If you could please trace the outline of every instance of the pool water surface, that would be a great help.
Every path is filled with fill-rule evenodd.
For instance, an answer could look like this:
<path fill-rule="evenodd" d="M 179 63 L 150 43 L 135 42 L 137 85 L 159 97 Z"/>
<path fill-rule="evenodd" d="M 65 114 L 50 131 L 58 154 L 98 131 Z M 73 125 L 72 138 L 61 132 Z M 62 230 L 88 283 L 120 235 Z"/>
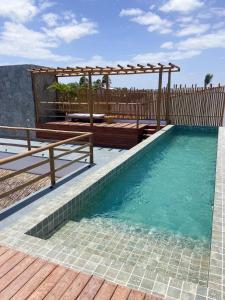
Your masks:
<path fill-rule="evenodd" d="M 212 213 L 214 193 L 217 143 L 217 130 L 176 128 L 171 133 L 151 146 L 133 165 L 123 171 L 120 175 L 105 186 L 103 190 L 92 197 L 89 205 L 79 213 L 79 216 L 75 216 L 76 220 L 84 218 L 100 218 L 110 220 L 117 222 L 122 225 L 130 225 L 137 229 L 167 233 L 177 234 L 182 236 L 209 242 L 211 237 Z"/>

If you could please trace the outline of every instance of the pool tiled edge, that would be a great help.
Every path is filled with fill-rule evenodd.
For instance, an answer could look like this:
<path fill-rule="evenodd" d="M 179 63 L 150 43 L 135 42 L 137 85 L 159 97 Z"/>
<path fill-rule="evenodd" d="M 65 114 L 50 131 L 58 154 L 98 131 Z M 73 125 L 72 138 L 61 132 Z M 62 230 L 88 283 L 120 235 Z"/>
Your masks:
<path fill-rule="evenodd" d="M 213 289 L 215 294 L 219 292 L 216 291 L 220 291 L 223 293 L 223 297 L 220 299 L 225 299 L 225 263 L 224 259 L 225 251 L 225 246 L 224 242 L 225 236 L 225 209 L 224 205 L 225 181 L 225 128 L 221 127 L 219 128 L 218 137 L 217 159 L 216 174 L 215 190 L 214 203 L 213 213 L 212 236 L 211 245 L 210 266 L 209 273 L 208 286 Z"/>
<path fill-rule="evenodd" d="M 74 209 L 73 205 L 79 208 L 84 198 L 89 200 L 93 192 L 109 180 L 124 167 L 133 162 L 134 159 L 146 149 L 148 145 L 158 140 L 167 132 L 174 127 L 169 125 L 122 155 L 117 159 L 111 162 L 85 179 L 76 186 L 69 188 L 64 194 L 56 195 L 54 203 L 48 204 L 48 197 L 51 197 L 51 193 L 47 195 L 45 203 L 33 211 L 30 215 L 25 217 L 9 228 L 0 232 L 0 238 L 1 244 L 13 247 L 19 250 L 48 259 L 51 261 L 60 263 L 68 267 L 75 268 L 80 267 L 65 260 L 65 256 L 68 249 L 58 247 L 58 255 L 53 258 L 51 254 L 52 244 L 47 240 L 40 239 L 34 236 L 43 237 L 59 225 L 59 220 L 67 221 L 70 215 L 70 212 Z M 224 283 L 224 264 L 223 257 L 225 253 L 223 241 L 225 224 L 225 213 L 223 210 L 223 191 L 225 176 L 225 128 L 220 128 L 219 130 L 217 163 L 215 200 L 214 207 L 213 223 L 212 242 L 209 275 L 209 288 L 197 286 L 196 284 L 181 281 L 171 278 L 165 278 L 161 276 L 153 275 L 153 288 L 142 288 L 142 290 L 158 293 L 169 300 L 179 299 L 190 300 L 194 299 L 199 300 L 213 299 L 220 300 L 225 298 L 223 287 Z M 76 197 L 78 202 L 73 204 L 70 201 Z M 27 232 L 32 235 L 25 234 Z"/>

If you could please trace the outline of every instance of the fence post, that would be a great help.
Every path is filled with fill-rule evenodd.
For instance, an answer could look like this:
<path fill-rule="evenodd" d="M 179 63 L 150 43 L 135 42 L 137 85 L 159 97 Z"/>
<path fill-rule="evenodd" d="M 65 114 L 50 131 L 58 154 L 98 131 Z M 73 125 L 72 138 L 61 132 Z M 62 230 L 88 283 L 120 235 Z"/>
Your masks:
<path fill-rule="evenodd" d="M 159 73 L 158 91 L 157 100 L 157 131 L 160 130 L 160 121 L 161 117 L 160 116 L 161 104 L 162 88 L 162 76 L 163 72 L 162 74 L 163 67 L 161 67 Z"/>
<path fill-rule="evenodd" d="M 106 112 L 109 116 L 110 112 L 110 108 L 109 95 L 109 76 L 107 73 L 105 77 L 106 81 L 105 83 L 106 85 L 105 94 L 106 98 L 106 102 L 107 110 Z"/>
<path fill-rule="evenodd" d="M 51 146 L 51 148 L 49 148 L 49 156 L 50 172 L 51 182 L 51 186 L 54 186 L 55 184 L 55 170 L 54 155 L 54 150 Z"/>
<path fill-rule="evenodd" d="M 27 143 L 27 147 L 29 152 L 31 150 L 31 146 L 30 135 L 30 130 L 28 129 L 26 129 Z"/>
<path fill-rule="evenodd" d="M 94 134 L 90 135 L 89 139 L 90 149 L 90 164 L 93 164 L 94 162 L 93 147 L 93 135 Z"/>
<path fill-rule="evenodd" d="M 93 103 L 92 88 L 92 77 L 90 73 L 89 72 L 88 78 L 89 76 L 88 92 L 88 97 L 89 107 L 90 121 L 90 125 L 92 129 L 93 127 Z"/>

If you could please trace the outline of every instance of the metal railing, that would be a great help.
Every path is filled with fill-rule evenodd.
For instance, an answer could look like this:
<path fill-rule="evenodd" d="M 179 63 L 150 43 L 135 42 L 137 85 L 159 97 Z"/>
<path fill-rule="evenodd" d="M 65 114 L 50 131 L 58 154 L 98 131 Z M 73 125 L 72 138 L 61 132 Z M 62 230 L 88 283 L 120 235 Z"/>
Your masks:
<path fill-rule="evenodd" d="M 8 179 L 24 173 L 28 172 L 33 169 L 41 166 L 45 164 L 49 164 L 49 171 L 46 173 L 38 176 L 14 188 L 13 188 L 6 192 L 0 194 L 0 199 L 8 196 L 13 193 L 26 187 L 44 178 L 49 176 L 51 180 L 51 186 L 54 186 L 56 182 L 56 172 L 61 170 L 73 164 L 82 160 L 87 157 L 89 157 L 89 163 L 93 164 L 94 160 L 93 153 L 93 134 L 88 132 L 89 133 L 70 131 L 54 130 L 33 128 L 0 126 L 0 130 L 23 131 L 26 133 L 26 145 L 4 142 L 0 142 L 0 145 L 26 147 L 28 151 L 23 151 L 20 153 L 1 159 L 0 160 L 0 169 L 4 165 L 8 163 L 14 162 L 27 157 L 31 157 L 32 155 L 40 153 L 44 151 L 48 151 L 48 157 L 43 160 L 20 169 L 4 176 L 0 178 L 0 183 Z M 50 143 L 50 144 L 42 146 L 32 145 L 31 136 L 31 132 L 40 132 L 38 131 L 70 135 L 74 135 L 76 136 L 59 141 Z M 68 160 L 68 162 L 56 168 L 55 164 L 55 160 L 73 153 L 76 153 L 80 156 L 77 158 Z M 59 146 L 65 145 L 68 144 L 74 144 L 79 146 L 73 149 L 67 149 Z M 62 153 L 55 155 L 55 150 L 62 152 Z M 88 152 L 85 148 L 89 148 Z"/>

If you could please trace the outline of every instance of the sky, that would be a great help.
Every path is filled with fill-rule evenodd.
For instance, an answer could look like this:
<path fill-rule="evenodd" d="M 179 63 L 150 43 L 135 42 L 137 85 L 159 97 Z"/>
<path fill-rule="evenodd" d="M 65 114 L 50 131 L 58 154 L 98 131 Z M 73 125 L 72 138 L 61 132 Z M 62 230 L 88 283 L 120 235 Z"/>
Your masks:
<path fill-rule="evenodd" d="M 149 63 L 153 64 L 173 62 L 181 67 L 181 72 L 172 74 L 172 84 L 194 84 L 203 85 L 205 73 L 213 73 L 213 84 L 224 84 L 225 78 L 225 0 L 105 0 L 1 0 L 0 4 L 0 65 L 19 64 L 35 64 L 45 66 L 73 67 L 78 66 L 111 66 L 133 64 L 144 64 Z M 157 75 L 146 75 L 111 76 L 113 86 L 145 88 L 154 88 L 157 83 Z M 164 74 L 164 85 L 168 77 Z"/>

